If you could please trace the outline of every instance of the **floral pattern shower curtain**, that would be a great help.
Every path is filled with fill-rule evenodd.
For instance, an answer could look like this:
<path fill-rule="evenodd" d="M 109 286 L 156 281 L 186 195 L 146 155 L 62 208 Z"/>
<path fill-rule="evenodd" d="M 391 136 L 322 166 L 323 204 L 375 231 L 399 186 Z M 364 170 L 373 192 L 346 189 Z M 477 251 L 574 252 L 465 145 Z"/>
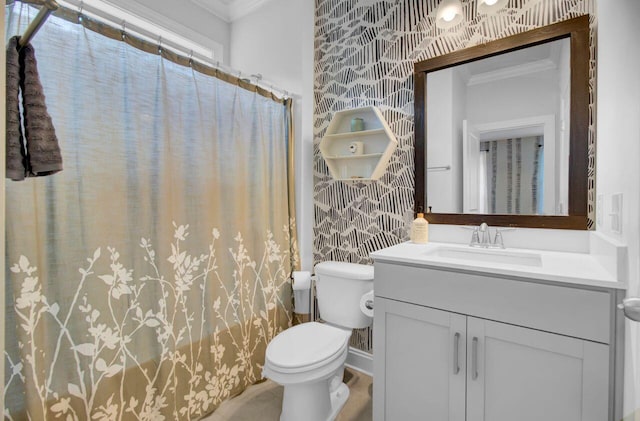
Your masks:
<path fill-rule="evenodd" d="M 297 264 L 291 176 L 290 103 L 271 99 L 103 36 L 68 21 L 51 17 L 34 41 L 45 94 L 63 152 L 64 170 L 54 176 L 7 183 L 7 220 L 7 296 L 5 417 L 9 419 L 120 420 L 197 419 L 259 379 L 268 340 L 291 324 L 290 272 Z M 9 35 L 22 32 L 37 10 L 17 2 L 7 8 Z"/>

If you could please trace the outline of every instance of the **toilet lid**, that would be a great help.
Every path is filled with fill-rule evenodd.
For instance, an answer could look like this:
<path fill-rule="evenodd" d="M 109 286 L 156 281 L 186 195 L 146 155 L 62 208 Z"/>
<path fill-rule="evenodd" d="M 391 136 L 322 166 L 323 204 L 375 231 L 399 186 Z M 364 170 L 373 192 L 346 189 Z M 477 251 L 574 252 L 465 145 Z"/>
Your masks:
<path fill-rule="evenodd" d="M 309 366 L 331 358 L 344 349 L 350 336 L 349 332 L 327 325 L 315 322 L 301 324 L 290 328 L 277 335 L 267 346 L 266 357 L 271 364 L 284 368 L 293 368 Z"/>
<path fill-rule="evenodd" d="M 324 275 L 333 276 L 349 280 L 374 280 L 374 267 L 370 265 L 366 265 L 346 262 L 326 261 L 318 263 L 315 267 L 315 273 L 318 275 Z"/>

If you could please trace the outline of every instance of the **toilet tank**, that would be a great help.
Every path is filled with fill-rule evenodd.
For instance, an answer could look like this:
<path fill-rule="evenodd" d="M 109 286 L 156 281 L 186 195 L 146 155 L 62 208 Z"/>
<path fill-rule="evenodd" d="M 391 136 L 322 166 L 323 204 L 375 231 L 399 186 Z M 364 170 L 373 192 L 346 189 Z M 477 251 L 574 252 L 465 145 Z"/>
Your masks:
<path fill-rule="evenodd" d="M 374 266 L 350 263 L 329 261 L 320 263 L 315 266 L 317 299 L 321 319 L 332 324 L 348 328 L 362 328 L 370 326 L 372 322 L 372 318 L 365 315 L 360 309 L 360 300 L 363 294 L 373 290 Z"/>

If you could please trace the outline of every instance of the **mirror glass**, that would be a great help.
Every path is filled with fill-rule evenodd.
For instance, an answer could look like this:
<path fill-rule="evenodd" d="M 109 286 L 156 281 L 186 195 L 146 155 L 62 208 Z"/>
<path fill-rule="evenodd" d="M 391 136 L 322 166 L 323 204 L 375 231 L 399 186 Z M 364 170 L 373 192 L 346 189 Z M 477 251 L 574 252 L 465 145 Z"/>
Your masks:
<path fill-rule="evenodd" d="M 554 216 L 568 215 L 569 190 L 570 112 L 571 96 L 570 37 L 548 42 L 427 73 L 426 78 L 426 164 L 425 179 L 427 205 L 433 213 L 464 214 L 538 215 Z"/>

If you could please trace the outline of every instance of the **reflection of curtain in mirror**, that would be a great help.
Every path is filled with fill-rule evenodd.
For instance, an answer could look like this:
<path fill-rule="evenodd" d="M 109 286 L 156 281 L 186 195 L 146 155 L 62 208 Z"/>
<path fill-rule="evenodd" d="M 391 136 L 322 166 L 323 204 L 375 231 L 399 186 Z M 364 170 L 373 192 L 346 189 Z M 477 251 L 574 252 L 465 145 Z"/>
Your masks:
<path fill-rule="evenodd" d="M 542 189 L 543 167 L 542 153 L 543 145 L 543 140 L 541 136 L 496 140 L 483 142 L 483 149 L 487 148 L 487 176 L 489 188 L 489 213 L 498 214 L 535 214 L 542 213 L 542 201 L 543 193 Z"/>
<path fill-rule="evenodd" d="M 292 207 L 289 129 L 290 105 L 195 71 L 52 16 L 33 40 L 47 101 L 64 156 L 64 170 L 53 176 L 6 184 L 7 242 L 7 284 L 5 411 L 14 420 L 123 420 L 196 419 L 260 378 L 266 344 L 292 321 L 289 273 L 296 262 Z M 8 9 L 10 34 L 22 32 L 37 10 L 15 3 Z"/>

